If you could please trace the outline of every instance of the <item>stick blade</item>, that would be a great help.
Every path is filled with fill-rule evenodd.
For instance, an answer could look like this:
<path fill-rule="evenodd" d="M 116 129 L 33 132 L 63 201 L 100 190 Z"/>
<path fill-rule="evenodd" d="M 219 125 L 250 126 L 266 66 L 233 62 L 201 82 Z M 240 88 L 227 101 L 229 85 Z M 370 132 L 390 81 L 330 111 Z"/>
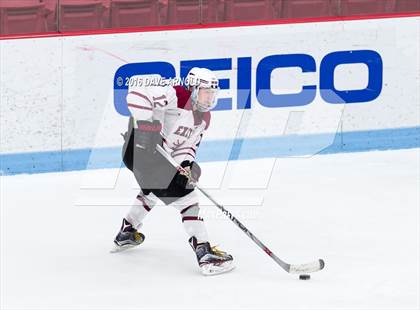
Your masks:
<path fill-rule="evenodd" d="M 322 270 L 325 266 L 325 264 L 324 260 L 320 259 L 318 260 L 310 263 L 293 265 L 292 263 L 289 267 L 289 268 L 288 272 L 294 274 L 310 273 L 315 272 Z"/>

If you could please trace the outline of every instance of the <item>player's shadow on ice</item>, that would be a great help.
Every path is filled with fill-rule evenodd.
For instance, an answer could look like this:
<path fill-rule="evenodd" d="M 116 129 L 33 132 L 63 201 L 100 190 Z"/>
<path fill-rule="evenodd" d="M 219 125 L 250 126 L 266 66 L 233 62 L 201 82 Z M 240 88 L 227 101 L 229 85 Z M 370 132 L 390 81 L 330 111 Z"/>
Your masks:
<path fill-rule="evenodd" d="M 164 274 L 165 276 L 178 275 L 200 275 L 196 259 L 190 249 L 183 249 L 181 250 L 173 248 L 168 249 L 155 247 L 144 245 L 142 245 L 137 248 L 133 248 L 119 253 L 108 254 L 114 258 L 111 260 L 118 261 L 118 265 L 129 267 L 132 272 L 139 275 L 147 273 L 150 274 Z"/>

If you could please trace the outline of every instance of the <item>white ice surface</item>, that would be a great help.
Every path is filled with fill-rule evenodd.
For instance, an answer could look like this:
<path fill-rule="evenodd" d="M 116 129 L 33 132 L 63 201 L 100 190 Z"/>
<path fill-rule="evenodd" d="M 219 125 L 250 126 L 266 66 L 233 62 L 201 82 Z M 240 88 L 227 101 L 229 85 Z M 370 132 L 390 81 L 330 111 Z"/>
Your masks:
<path fill-rule="evenodd" d="M 140 248 L 110 255 L 113 239 L 136 191 L 132 177 L 123 170 L 116 187 L 107 190 L 89 189 L 80 190 L 80 184 L 111 180 L 118 170 L 104 170 L 1 177 L 1 309 L 239 309 L 419 309 L 419 239 L 420 149 L 409 150 L 315 156 L 311 158 L 277 159 L 268 187 L 264 185 L 273 161 L 265 159 L 234 163 L 235 173 L 227 175 L 222 189 L 217 190 L 219 178 L 222 174 L 223 163 L 203 163 L 203 185 L 214 188 L 210 192 L 229 209 L 279 257 L 293 263 L 302 263 L 324 257 L 327 266 L 322 272 L 312 274 L 311 281 L 301 281 L 281 269 L 234 225 L 207 203 L 204 214 L 212 242 L 233 254 L 237 267 L 233 272 L 215 277 L 205 277 L 200 274 L 177 212 L 171 207 L 157 206 L 146 220 L 143 231 L 147 238 Z M 255 183 L 246 184 L 247 177 Z"/>

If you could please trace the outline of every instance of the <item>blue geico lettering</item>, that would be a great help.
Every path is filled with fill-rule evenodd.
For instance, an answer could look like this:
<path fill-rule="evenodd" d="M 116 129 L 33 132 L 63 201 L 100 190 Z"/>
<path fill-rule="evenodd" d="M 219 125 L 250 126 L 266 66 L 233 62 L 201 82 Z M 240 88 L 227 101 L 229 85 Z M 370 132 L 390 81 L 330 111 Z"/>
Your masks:
<path fill-rule="evenodd" d="M 356 50 L 352 51 L 338 51 L 327 54 L 321 61 L 319 67 L 319 89 L 321 98 L 326 102 L 331 104 L 346 103 L 360 103 L 372 101 L 380 95 L 382 89 L 383 69 L 382 57 L 375 51 L 371 50 Z M 286 94 L 276 94 L 272 92 L 271 81 L 272 72 L 278 68 L 287 68 L 296 67 L 301 69 L 302 73 L 315 73 L 317 69 L 316 60 L 309 54 L 285 54 L 283 55 L 270 55 L 261 59 L 257 65 L 256 74 L 256 83 L 255 88 L 257 101 L 263 106 L 270 108 L 276 108 L 308 105 L 315 99 L 317 91 L 317 85 L 302 85 L 301 92 Z M 176 78 L 175 68 L 171 63 L 165 62 L 130 63 L 117 69 L 114 79 L 114 102 L 116 110 L 123 115 L 129 115 L 126 103 L 126 98 L 128 87 L 126 81 L 133 75 L 158 74 L 166 78 Z M 368 69 L 368 85 L 363 89 L 337 90 L 334 84 L 334 73 L 337 66 L 346 64 L 365 64 Z M 238 57 L 237 62 L 237 96 L 236 109 L 251 109 L 252 75 L 252 57 Z M 232 58 L 221 58 L 217 59 L 185 60 L 180 61 L 180 75 L 183 79 L 192 67 L 204 67 L 216 71 L 232 70 Z M 219 98 L 215 110 L 232 110 L 232 98 Z M 231 89 L 231 84 L 229 79 L 220 79 L 220 89 Z"/>

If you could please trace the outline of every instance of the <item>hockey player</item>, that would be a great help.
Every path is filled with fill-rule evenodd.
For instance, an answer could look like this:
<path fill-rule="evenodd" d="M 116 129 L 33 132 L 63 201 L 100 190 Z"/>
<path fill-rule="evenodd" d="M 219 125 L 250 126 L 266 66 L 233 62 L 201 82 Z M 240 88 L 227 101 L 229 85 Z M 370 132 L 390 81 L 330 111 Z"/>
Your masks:
<path fill-rule="evenodd" d="M 123 220 L 121 228 L 114 241 L 117 251 L 139 245 L 144 241 L 145 237 L 140 231 L 144 219 L 159 199 L 167 205 L 171 204 L 179 211 L 185 229 L 189 237 L 189 242 L 196 255 L 202 273 L 206 275 L 227 272 L 234 268 L 232 256 L 210 245 L 205 225 L 200 215 L 199 198 L 193 184 L 199 180 L 201 173 L 201 168 L 195 160 L 196 152 L 205 131 L 210 125 L 210 111 L 215 105 L 219 87 L 218 80 L 212 71 L 204 68 L 192 68 L 186 78 L 183 86 L 173 86 L 169 85 L 157 86 L 147 86 L 134 78 L 130 84 L 127 99 L 128 107 L 131 113 L 128 131 L 125 135 L 125 142 L 123 150 L 123 160 L 128 169 L 132 171 L 141 189 L 127 215 Z M 178 172 L 156 149 L 157 143 L 187 171 L 183 173 Z"/>

